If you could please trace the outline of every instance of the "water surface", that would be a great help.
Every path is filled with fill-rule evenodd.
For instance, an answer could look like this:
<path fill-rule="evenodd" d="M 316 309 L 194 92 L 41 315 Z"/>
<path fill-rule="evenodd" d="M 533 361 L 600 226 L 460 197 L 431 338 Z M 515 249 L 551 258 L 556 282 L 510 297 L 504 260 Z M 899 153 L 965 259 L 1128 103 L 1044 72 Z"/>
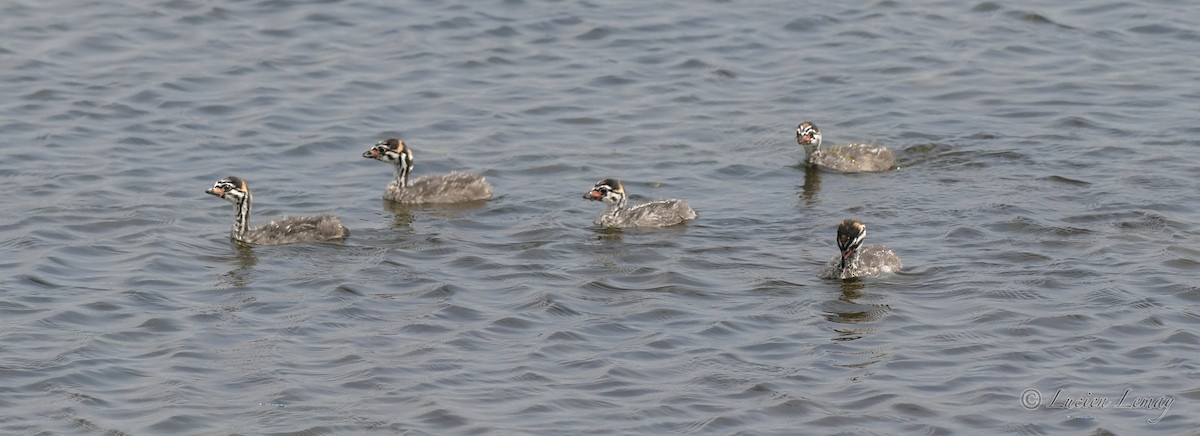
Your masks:
<path fill-rule="evenodd" d="M 564 2 L 280 1 L 41 2 L 18 0 L 0 4 L 0 178 L 9 193 L 0 200 L 0 432 L 8 434 L 475 434 L 672 433 L 767 434 L 1182 433 L 1196 429 L 1200 314 L 1200 211 L 1198 142 L 1200 12 L 1189 2 L 1146 0 L 1089 3 L 827 2 Z M 228 240 L 232 206 L 202 192 L 227 174 L 244 177 L 255 191 L 255 222 L 290 214 L 336 213 L 353 232 L 344 243 L 239 248 Z M 376 141 L 397 134 L 417 151 L 416 175 L 463 170 L 485 175 L 498 193 L 490 202 L 455 206 L 399 206 L 380 199 L 392 170 L 359 154 Z M 634 202 L 681 197 L 701 214 L 694 223 L 669 229 L 608 231 L 590 225 L 602 207 L 579 198 L 599 178 L 621 177 Z M 827 143 L 875 141 L 895 148 L 901 168 L 880 174 L 840 174 L 804 168 L 793 130 L 804 119 L 820 124 Z M 834 227 L 844 217 L 868 223 L 868 242 L 891 246 L 907 265 L 901 274 L 847 282 L 816 279 L 820 266 L 835 254 Z M 1168 412 L 1114 407 L 1126 389 L 1134 396 L 1173 399 Z M 1108 407 L 1062 409 L 1061 398 L 1110 398 Z"/>

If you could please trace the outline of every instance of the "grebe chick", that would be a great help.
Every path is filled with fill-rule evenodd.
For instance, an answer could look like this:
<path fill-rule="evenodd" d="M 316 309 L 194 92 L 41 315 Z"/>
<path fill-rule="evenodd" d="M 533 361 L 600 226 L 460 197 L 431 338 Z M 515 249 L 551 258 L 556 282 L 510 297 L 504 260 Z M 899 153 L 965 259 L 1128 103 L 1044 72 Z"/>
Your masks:
<path fill-rule="evenodd" d="M 828 148 L 821 148 L 821 133 L 817 126 L 809 121 L 805 121 L 798 126 L 796 133 L 796 141 L 805 149 L 806 155 L 805 162 L 817 166 L 843 172 L 872 172 L 885 171 L 893 168 L 894 164 L 893 152 L 885 146 L 859 143 L 839 145 Z"/>
<path fill-rule="evenodd" d="M 597 225 L 608 227 L 661 227 L 674 225 L 697 218 L 696 212 L 684 201 L 673 199 L 656 201 L 632 207 L 627 207 L 627 197 L 621 182 L 615 179 L 605 179 L 596 183 L 591 191 L 584 195 L 585 199 L 604 202 L 608 205 L 604 213 L 593 222 Z"/>
<path fill-rule="evenodd" d="M 216 181 L 214 186 L 204 192 L 227 200 L 236 206 L 235 221 L 230 234 L 231 239 L 245 243 L 257 245 L 278 245 L 298 242 L 323 241 L 346 238 L 349 234 L 349 230 L 343 226 L 338 218 L 327 215 L 321 215 L 306 217 L 287 217 L 275 220 L 257 228 L 249 229 L 249 222 L 252 200 L 251 193 L 245 181 L 237 177 L 232 176 Z"/>
<path fill-rule="evenodd" d="M 408 179 L 414 165 L 412 150 L 401 139 L 391 138 L 379 142 L 361 155 L 365 158 L 370 158 L 387 163 L 393 163 L 395 170 L 395 179 L 386 186 L 384 198 L 395 202 L 411 204 L 428 203 L 452 203 L 484 200 L 492 197 L 492 187 L 483 177 L 460 172 L 425 176 L 412 180 Z"/>
<path fill-rule="evenodd" d="M 845 279 L 859 277 L 870 276 L 899 271 L 902 267 L 902 263 L 899 257 L 891 250 L 881 245 L 874 245 L 859 249 L 866 235 L 866 226 L 857 220 L 847 219 L 841 222 L 837 230 L 837 243 L 841 252 L 840 256 L 835 256 L 822 270 L 818 277 L 829 279 Z"/>

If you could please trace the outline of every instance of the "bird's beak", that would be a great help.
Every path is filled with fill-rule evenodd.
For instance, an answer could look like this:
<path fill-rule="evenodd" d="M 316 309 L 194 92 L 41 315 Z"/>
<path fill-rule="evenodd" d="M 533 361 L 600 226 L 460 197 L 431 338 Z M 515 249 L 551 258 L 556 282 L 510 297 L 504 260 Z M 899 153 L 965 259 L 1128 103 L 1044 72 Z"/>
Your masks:
<path fill-rule="evenodd" d="M 596 190 L 591 190 L 582 197 L 585 199 L 596 201 L 601 199 L 603 195 L 598 191 Z"/>
<path fill-rule="evenodd" d="M 220 198 L 224 198 L 225 194 L 224 190 L 219 188 L 214 187 L 204 191 L 208 194 L 214 195 L 220 197 Z"/>
<path fill-rule="evenodd" d="M 367 158 L 375 158 L 379 156 L 380 154 L 377 148 L 371 148 L 362 154 L 362 157 Z"/>
<path fill-rule="evenodd" d="M 801 143 L 806 145 L 811 143 L 813 139 L 811 135 L 801 135 L 800 137 L 801 139 Z"/>

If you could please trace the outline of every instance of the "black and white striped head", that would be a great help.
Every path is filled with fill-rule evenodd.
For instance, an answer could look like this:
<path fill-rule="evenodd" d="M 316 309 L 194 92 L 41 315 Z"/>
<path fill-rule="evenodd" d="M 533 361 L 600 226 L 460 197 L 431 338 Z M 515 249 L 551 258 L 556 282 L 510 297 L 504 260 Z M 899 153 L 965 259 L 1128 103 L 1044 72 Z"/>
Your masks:
<path fill-rule="evenodd" d="M 867 233 L 865 225 L 857 220 L 851 219 L 845 219 L 839 225 L 837 231 L 837 243 L 841 253 L 841 268 L 845 269 L 848 263 L 852 262 L 858 251 Z"/>
<path fill-rule="evenodd" d="M 245 181 L 236 176 L 229 176 L 215 182 L 213 187 L 205 191 L 206 193 L 217 196 L 235 204 L 241 203 L 243 199 L 250 197 L 250 191 Z"/>
<path fill-rule="evenodd" d="M 396 177 L 402 186 L 409 186 L 409 176 L 414 166 L 413 153 L 409 147 L 402 140 L 395 138 L 391 138 L 380 141 L 361 155 L 365 158 L 371 158 L 383 162 L 393 164 L 395 169 Z"/>
<path fill-rule="evenodd" d="M 362 154 L 362 157 L 375 159 L 383 162 L 395 164 L 403 164 L 410 167 L 412 163 L 412 152 L 402 140 L 395 138 L 389 138 L 378 142 L 373 146 Z"/>
<path fill-rule="evenodd" d="M 595 201 L 602 201 L 611 205 L 624 204 L 626 197 L 622 184 L 619 180 L 609 178 L 597 182 L 594 186 L 583 198 Z"/>
<path fill-rule="evenodd" d="M 800 145 L 810 154 L 821 146 L 821 134 L 819 128 L 811 122 L 805 121 L 798 126 L 796 132 L 796 141 Z"/>

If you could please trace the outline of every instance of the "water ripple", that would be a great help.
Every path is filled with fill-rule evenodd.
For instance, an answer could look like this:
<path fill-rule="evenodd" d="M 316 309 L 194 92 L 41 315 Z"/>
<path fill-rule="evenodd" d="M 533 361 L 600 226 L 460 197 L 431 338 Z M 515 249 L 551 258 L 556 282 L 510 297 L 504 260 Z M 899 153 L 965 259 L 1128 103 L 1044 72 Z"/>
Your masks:
<path fill-rule="evenodd" d="M 1172 84 L 1194 82 L 1195 16 L 1181 4 L 1123 1 L 1018 7 L 998 2 L 822 5 L 818 13 L 792 14 L 796 5 L 697 3 L 681 8 L 646 3 L 557 5 L 515 0 L 485 4 L 326 1 L 318 7 L 268 0 L 219 5 L 183 0 L 143 5 L 16 2 L 0 4 L 7 37 L 0 45 L 0 110 L 9 146 L 0 148 L 0 177 L 11 189 L 0 217 L 1 314 L 4 433 L 666 433 L 971 433 L 1143 433 L 1154 411 L 1090 409 L 1091 420 L 1020 407 L 1023 390 L 1118 396 L 1123 388 L 1180 399 L 1154 431 L 1190 431 L 1185 403 L 1197 393 L 1187 353 L 1197 351 L 1197 241 L 1194 138 L 1195 95 Z M 402 136 L 417 152 L 417 175 L 462 170 L 485 175 L 497 190 L 491 201 L 451 206 L 394 205 L 380 199 L 391 171 L 358 155 L 386 136 Z M 255 185 L 254 222 L 291 214 L 336 213 L 353 231 L 344 243 L 242 248 L 227 239 L 233 208 L 202 191 L 230 173 Z M 686 226 L 654 230 L 603 230 L 590 224 L 602 208 L 579 195 L 605 176 L 623 178 L 634 202 L 681 197 L 702 216 Z M 900 169 L 879 174 L 840 174 L 803 166 L 793 127 L 806 118 L 821 124 L 830 143 L 871 140 L 893 147 Z M 897 275 L 841 282 L 815 278 L 815 270 L 837 253 L 835 227 L 844 218 L 859 218 L 871 226 L 870 240 L 900 252 L 907 268 Z"/>

